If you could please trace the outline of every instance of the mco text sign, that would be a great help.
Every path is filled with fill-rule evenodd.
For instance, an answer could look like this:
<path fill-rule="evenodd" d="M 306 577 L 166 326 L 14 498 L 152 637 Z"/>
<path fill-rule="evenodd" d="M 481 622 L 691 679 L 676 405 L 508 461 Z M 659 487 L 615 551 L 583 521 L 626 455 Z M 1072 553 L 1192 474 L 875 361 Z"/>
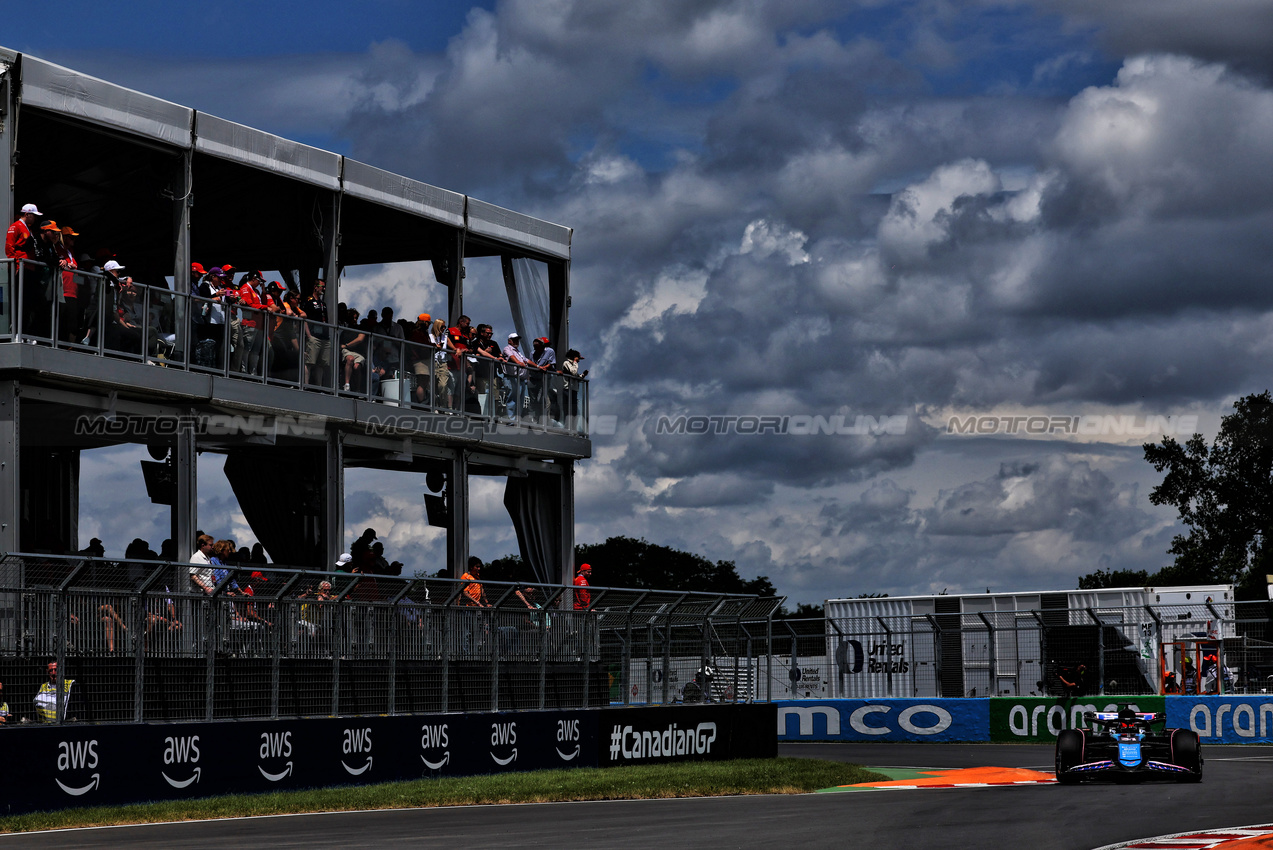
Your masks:
<path fill-rule="evenodd" d="M 857 700 L 777 701 L 777 733 L 779 741 L 894 741 L 975 742 L 988 740 L 988 699 L 901 699 Z"/>

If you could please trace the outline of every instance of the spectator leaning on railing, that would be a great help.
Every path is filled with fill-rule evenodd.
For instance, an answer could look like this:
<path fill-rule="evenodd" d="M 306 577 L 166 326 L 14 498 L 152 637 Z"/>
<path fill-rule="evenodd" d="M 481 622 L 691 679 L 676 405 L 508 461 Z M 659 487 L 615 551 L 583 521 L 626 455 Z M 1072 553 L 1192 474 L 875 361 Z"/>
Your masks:
<path fill-rule="evenodd" d="M 211 535 L 200 535 L 196 542 L 197 548 L 189 560 L 192 565 L 189 569 L 190 591 L 211 594 L 215 588 L 213 572 L 209 556 L 213 553 L 214 541 Z"/>
<path fill-rule="evenodd" d="M 61 288 L 62 304 L 59 316 L 58 338 L 64 342 L 78 342 L 80 329 L 82 322 L 82 314 L 77 273 L 78 265 L 73 252 L 75 240 L 79 235 L 71 226 L 61 226 L 60 236 L 55 245 L 61 277 Z"/>
<path fill-rule="evenodd" d="M 468 569 L 461 575 L 461 580 L 468 582 L 463 588 L 459 601 L 465 604 L 477 607 L 491 607 L 487 599 L 484 588 L 479 581 L 483 564 L 481 560 L 473 555 L 468 560 Z"/>

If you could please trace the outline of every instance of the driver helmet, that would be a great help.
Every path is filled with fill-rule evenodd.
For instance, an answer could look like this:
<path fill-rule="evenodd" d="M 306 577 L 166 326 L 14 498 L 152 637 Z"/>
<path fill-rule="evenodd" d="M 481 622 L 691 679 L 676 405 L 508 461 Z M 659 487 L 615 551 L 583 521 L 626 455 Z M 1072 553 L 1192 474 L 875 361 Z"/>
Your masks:
<path fill-rule="evenodd" d="M 1125 707 L 1118 712 L 1118 721 L 1120 729 L 1132 729 L 1136 728 L 1138 720 L 1137 714 L 1133 709 Z"/>

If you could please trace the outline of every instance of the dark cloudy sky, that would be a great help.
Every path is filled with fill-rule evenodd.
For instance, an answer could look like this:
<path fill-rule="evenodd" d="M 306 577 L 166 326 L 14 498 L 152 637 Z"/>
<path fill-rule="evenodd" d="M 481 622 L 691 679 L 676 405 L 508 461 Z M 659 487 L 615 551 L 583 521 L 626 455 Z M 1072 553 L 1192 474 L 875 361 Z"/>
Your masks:
<path fill-rule="evenodd" d="M 577 471 L 578 540 L 628 534 L 737 562 L 743 575 L 767 574 L 795 602 L 862 593 L 1068 588 L 1094 568 L 1159 568 L 1178 525 L 1146 498 L 1156 479 L 1132 433 L 949 435 L 949 416 L 1127 417 L 1193 417 L 1207 434 L 1237 396 L 1267 388 L 1273 367 L 1273 4 L 1259 0 L 1031 0 L 823 2 L 819 0 L 520 0 L 465 6 L 452 2 L 146 3 L 61 4 L 59 16 L 26 16 L 6 26 L 5 45 L 452 189 L 574 227 L 572 343 L 588 356 L 596 412 L 618 423 Z M 441 567 L 438 535 L 423 526 L 418 485 L 406 476 L 352 474 L 347 509 L 351 529 L 374 523 L 402 559 Z M 661 415 L 907 417 L 900 434 L 658 435 Z M 402 314 L 442 303 L 423 268 L 352 270 L 347 288 L 356 307 L 393 306 Z M 475 486 L 473 550 L 490 558 L 516 549 L 495 481 Z M 93 494 L 134 473 L 132 458 L 107 454 L 86 465 L 85 525 L 128 540 Z M 206 455 L 204 527 L 250 538 Z M 491 268 L 471 271 L 475 303 L 506 329 Z M 145 505 L 127 522 L 165 536 Z"/>

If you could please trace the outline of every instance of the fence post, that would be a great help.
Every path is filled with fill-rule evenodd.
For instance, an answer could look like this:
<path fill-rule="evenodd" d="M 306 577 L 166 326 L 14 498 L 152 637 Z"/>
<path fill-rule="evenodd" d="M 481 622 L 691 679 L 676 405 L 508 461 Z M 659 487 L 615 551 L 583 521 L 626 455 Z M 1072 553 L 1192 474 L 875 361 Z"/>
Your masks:
<path fill-rule="evenodd" d="M 623 705 L 627 706 L 631 705 L 631 675 L 632 619 L 634 610 L 646 594 L 643 593 L 630 605 L 625 613 L 625 634 L 622 658 L 621 678 L 622 686 Z"/>
<path fill-rule="evenodd" d="M 201 600 L 203 611 L 205 651 L 205 721 L 211 722 L 214 712 L 215 676 L 215 651 L 219 636 L 217 632 L 218 622 L 215 609 L 216 595 Z"/>
<path fill-rule="evenodd" d="M 893 674 L 893 666 L 891 658 L 892 646 L 892 632 L 884 618 L 878 615 L 876 618 L 884 630 L 887 647 L 884 660 L 885 666 L 888 694 L 890 698 L 894 697 Z"/>
<path fill-rule="evenodd" d="M 672 617 L 675 612 L 688 597 L 689 593 L 684 593 L 669 607 L 665 620 L 665 627 L 666 633 L 664 641 L 663 671 L 662 704 L 666 705 L 669 701 L 671 644 L 672 636 Z"/>
<path fill-rule="evenodd" d="M 1216 625 L 1214 632 L 1218 636 L 1216 641 L 1218 648 L 1216 668 L 1216 683 L 1218 695 L 1224 695 L 1224 670 L 1226 662 L 1224 648 L 1224 621 L 1220 612 L 1214 606 L 1212 600 L 1209 596 L 1204 604 L 1213 616 Z M 1201 662 L 1199 668 L 1199 675 L 1201 678 Z"/>
<path fill-rule="evenodd" d="M 827 633 L 827 626 L 835 630 L 836 636 L 836 646 L 831 653 L 831 665 L 836 669 L 835 686 L 835 692 L 828 695 L 833 698 L 844 698 L 844 675 L 840 670 L 838 655 L 838 647 L 843 642 L 844 634 L 835 619 L 823 616 L 824 627 L 823 632 L 825 637 Z M 911 668 L 913 677 L 919 665 L 915 663 Z M 918 692 L 913 679 L 912 695 Z M 911 638 L 913 643 L 914 637 L 912 628 Z M 828 669 L 828 677 L 830 672 Z"/>
<path fill-rule="evenodd" d="M 449 679 L 450 657 L 450 639 L 453 626 L 452 621 L 454 612 L 451 606 L 451 600 L 449 599 L 443 602 L 442 615 L 442 642 L 440 655 L 441 691 L 441 712 L 449 711 Z"/>
<path fill-rule="evenodd" d="M 766 623 L 766 652 L 767 656 L 766 663 L 766 702 L 772 702 L 773 666 L 773 616 L 776 610 L 776 606 L 770 610 Z"/>
<path fill-rule="evenodd" d="M 1163 662 L 1162 641 L 1162 622 L 1160 618 L 1150 605 L 1143 606 L 1155 624 L 1155 642 L 1157 649 L 1157 654 L 1155 658 L 1151 659 L 1153 666 L 1157 668 L 1156 681 L 1154 685 L 1156 694 L 1163 694 L 1164 680 L 1165 671 L 1162 666 Z"/>
<path fill-rule="evenodd" d="M 388 658 L 388 695 L 386 712 L 393 716 L 396 712 L 396 667 L 400 625 L 399 621 L 398 600 L 402 595 L 398 595 L 393 601 L 387 615 L 390 619 Z M 402 594 L 410 587 L 408 583 Z"/>
<path fill-rule="evenodd" d="M 144 718 L 144 672 L 146 635 L 149 629 L 149 616 L 148 601 L 151 587 L 161 579 L 164 573 L 171 569 L 171 565 L 166 564 L 155 569 L 147 579 L 140 585 L 136 598 L 139 609 L 133 625 L 133 637 L 135 644 L 134 718 L 134 722 L 141 723 Z"/>
<path fill-rule="evenodd" d="M 398 647 L 401 634 L 401 621 L 403 616 L 399 606 L 415 584 L 415 581 L 407 581 L 397 594 L 391 597 L 388 615 L 391 621 L 390 634 L 389 663 L 388 714 L 396 714 L 396 667 L 398 655 Z M 417 607 L 417 624 L 421 613 Z"/>
<path fill-rule="evenodd" d="M 996 647 L 995 628 L 984 614 L 979 612 L 978 616 L 986 626 L 988 635 L 988 660 L 989 664 L 987 696 L 994 696 L 998 694 L 997 680 Z"/>
<path fill-rule="evenodd" d="M 497 614 L 498 608 L 489 608 L 480 610 L 480 616 L 488 621 L 487 630 L 491 643 L 491 665 L 490 708 L 491 712 L 497 712 L 499 708 L 500 644 L 500 638 Z"/>
<path fill-rule="evenodd" d="M 64 697 L 64 680 L 66 675 L 65 660 L 65 651 L 69 629 L 69 616 L 67 591 L 64 584 L 57 597 L 59 601 L 57 646 L 56 651 L 57 672 L 53 697 L 56 723 L 60 725 L 65 723 L 65 716 L 69 707 L 69 698 Z"/>
<path fill-rule="evenodd" d="M 1105 683 L 1105 659 L 1104 636 L 1104 625 L 1100 618 L 1095 612 L 1093 608 L 1089 606 L 1085 610 L 1095 623 L 1098 630 L 1098 639 L 1097 643 L 1098 659 L 1098 695 L 1104 695 Z"/>
<path fill-rule="evenodd" d="M 347 595 L 343 595 L 333 604 L 333 639 L 331 648 L 332 678 L 332 686 L 330 706 L 330 714 L 336 717 L 340 713 L 339 708 L 341 659 L 345 646 L 345 607 L 347 603 Z"/>
<path fill-rule="evenodd" d="M 646 679 L 646 705 L 652 704 L 653 700 L 653 663 L 654 637 L 655 629 L 652 617 L 647 623 Z"/>
<path fill-rule="evenodd" d="M 935 691 L 938 697 L 943 697 L 942 678 L 942 657 L 941 636 L 942 630 L 934 614 L 925 614 L 925 618 L 930 622 L 934 643 L 934 670 L 936 678 L 935 685 Z"/>
<path fill-rule="evenodd" d="M 549 653 L 549 630 L 551 622 L 550 612 L 558 599 L 565 595 L 566 587 L 560 586 L 555 589 L 551 589 L 541 606 L 541 621 L 539 691 L 539 706 L 541 710 L 546 707 L 547 660 Z M 559 619 L 557 627 L 561 628 L 561 620 Z"/>
<path fill-rule="evenodd" d="M 797 677 L 800 673 L 798 661 L 798 637 L 793 627 L 790 620 L 785 620 L 784 625 L 791 636 L 791 658 L 788 677 L 790 690 L 791 692 L 789 698 L 794 699 L 797 697 Z"/>
<path fill-rule="evenodd" d="M 133 721 L 137 723 L 143 722 L 144 694 L 144 669 L 145 639 L 148 614 L 148 593 L 143 591 L 134 598 L 136 605 L 136 616 L 131 618 L 133 631 L 135 662 L 134 666 Z"/>
<path fill-rule="evenodd" d="M 1048 686 L 1047 678 L 1048 672 L 1048 639 L 1047 626 L 1039 610 L 1030 610 L 1031 614 L 1039 625 L 1040 674 L 1043 684 L 1041 696 L 1047 696 Z"/>

